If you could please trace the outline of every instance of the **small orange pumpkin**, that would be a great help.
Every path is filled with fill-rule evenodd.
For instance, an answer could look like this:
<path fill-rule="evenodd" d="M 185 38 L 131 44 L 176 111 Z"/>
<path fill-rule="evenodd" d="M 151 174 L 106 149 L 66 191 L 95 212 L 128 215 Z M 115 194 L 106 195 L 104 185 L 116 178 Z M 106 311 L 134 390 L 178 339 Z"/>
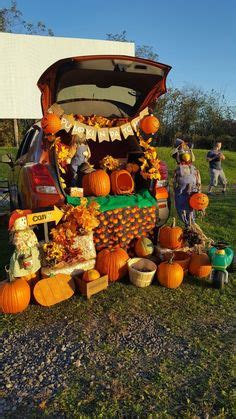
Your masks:
<path fill-rule="evenodd" d="M 212 266 L 210 262 L 210 260 L 207 254 L 206 253 L 202 253 L 198 254 L 197 253 L 193 253 L 190 260 L 189 269 L 190 274 L 198 278 L 204 278 L 209 276 L 211 272 Z"/>
<path fill-rule="evenodd" d="M 56 115 L 52 113 L 53 114 L 48 113 L 42 118 L 41 123 L 42 128 L 45 134 L 56 134 L 61 128 L 61 122 L 60 118 Z"/>
<path fill-rule="evenodd" d="M 9 282 L 4 281 L 4 283 L 0 285 L 0 309 L 2 313 L 11 314 L 15 314 L 21 312 L 27 308 L 29 304 L 30 300 L 31 293 L 30 291 L 30 287 L 26 281 L 20 278 L 19 278 Z"/>
<path fill-rule="evenodd" d="M 140 127 L 145 134 L 153 134 L 157 132 L 159 128 L 160 124 L 159 120 L 154 116 L 152 115 L 148 115 L 150 116 L 146 116 L 141 120 L 140 125 Z"/>
<path fill-rule="evenodd" d="M 172 250 L 183 247 L 183 232 L 182 228 L 175 225 L 175 218 L 173 218 L 173 221 L 171 227 L 169 226 L 164 226 L 160 228 L 159 235 L 159 240 L 161 247 L 166 248 L 172 249 Z"/>
<path fill-rule="evenodd" d="M 82 183 L 82 184 L 84 191 L 84 195 L 87 196 L 107 196 L 110 192 L 110 180 L 109 176 L 105 171 L 100 169 L 87 174 L 83 176 Z"/>
<path fill-rule="evenodd" d="M 130 194 L 133 192 L 134 188 L 134 182 L 132 177 L 128 171 L 126 170 L 116 170 L 111 173 L 111 189 L 114 194 L 119 194 L 117 195 L 124 194 Z"/>
<path fill-rule="evenodd" d="M 100 274 L 97 270 L 93 269 L 89 270 L 84 272 L 82 277 L 83 281 L 88 282 L 94 281 L 95 280 L 99 278 L 100 278 Z"/>
<path fill-rule="evenodd" d="M 104 249 L 98 253 L 96 263 L 96 269 L 103 275 L 108 275 L 109 282 L 113 282 L 118 280 L 125 276 L 127 272 L 127 262 L 129 257 L 125 250 L 119 247 L 112 249 Z"/>
<path fill-rule="evenodd" d="M 135 243 L 135 252 L 138 257 L 145 257 L 152 254 L 154 250 L 154 246 L 151 240 L 145 237 L 140 237 Z"/>
<path fill-rule="evenodd" d="M 173 258 L 171 258 L 170 261 L 160 263 L 158 266 L 157 274 L 157 278 L 160 284 L 165 287 L 173 289 L 179 287 L 181 284 L 183 280 L 184 272 L 182 266 L 180 266 L 177 262 L 173 262 Z"/>
<path fill-rule="evenodd" d="M 190 207 L 198 211 L 202 211 L 206 209 L 208 207 L 209 203 L 209 199 L 207 195 L 203 193 L 195 193 L 190 197 L 189 202 Z"/>

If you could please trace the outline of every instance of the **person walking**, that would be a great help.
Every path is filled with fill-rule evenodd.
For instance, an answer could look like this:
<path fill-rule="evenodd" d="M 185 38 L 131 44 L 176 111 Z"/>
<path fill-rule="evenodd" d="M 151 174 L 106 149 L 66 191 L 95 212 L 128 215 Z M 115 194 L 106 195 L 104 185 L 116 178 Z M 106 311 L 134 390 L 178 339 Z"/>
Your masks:
<path fill-rule="evenodd" d="M 221 142 L 217 142 L 213 148 L 213 149 L 208 152 L 206 158 L 206 159 L 209 163 L 210 177 L 210 182 L 208 190 L 208 195 L 212 195 L 212 189 L 218 185 L 220 182 L 223 188 L 222 193 L 226 193 L 226 187 L 227 181 L 226 177 L 222 168 L 222 160 L 225 160 L 225 157 L 221 150 L 222 144 Z"/>

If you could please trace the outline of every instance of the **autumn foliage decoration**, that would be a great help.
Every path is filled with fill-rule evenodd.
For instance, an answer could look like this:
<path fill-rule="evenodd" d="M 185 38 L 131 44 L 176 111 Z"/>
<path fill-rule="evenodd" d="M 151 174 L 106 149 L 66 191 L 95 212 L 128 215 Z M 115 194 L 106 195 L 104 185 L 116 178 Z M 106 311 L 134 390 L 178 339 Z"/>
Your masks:
<path fill-rule="evenodd" d="M 96 265 L 96 269 L 103 275 L 107 275 L 110 282 L 116 281 L 122 278 L 127 272 L 127 262 L 129 258 L 128 254 L 120 247 L 117 247 L 113 249 L 104 249 L 98 253 L 97 258 Z"/>
<path fill-rule="evenodd" d="M 80 206 L 74 207 L 68 204 L 61 208 L 65 212 L 62 220 L 57 227 L 51 230 L 52 241 L 44 245 L 43 248 L 45 255 L 46 263 L 55 265 L 60 262 L 68 263 L 79 259 L 79 251 L 75 244 L 79 236 L 85 235 L 90 232 L 99 225 L 98 217 L 99 211 L 99 204 L 95 202 L 88 203 L 86 198 L 82 198 Z"/>
<path fill-rule="evenodd" d="M 159 179 L 161 178 L 160 169 L 160 161 L 157 156 L 157 152 L 155 147 L 151 146 L 150 144 L 152 141 L 152 137 L 147 140 L 140 138 L 139 142 L 141 147 L 144 149 L 144 153 L 143 157 L 139 158 L 139 160 L 142 164 L 141 165 L 140 172 L 142 176 L 145 180 Z"/>

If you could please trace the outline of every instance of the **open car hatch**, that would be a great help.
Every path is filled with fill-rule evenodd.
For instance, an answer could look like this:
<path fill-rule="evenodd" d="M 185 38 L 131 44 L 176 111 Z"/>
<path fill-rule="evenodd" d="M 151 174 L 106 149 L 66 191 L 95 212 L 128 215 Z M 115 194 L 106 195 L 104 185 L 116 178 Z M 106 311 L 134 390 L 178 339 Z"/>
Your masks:
<path fill-rule="evenodd" d="M 75 57 L 59 60 L 51 66 L 43 73 L 38 82 L 38 86 L 42 93 L 41 99 L 43 115 L 54 102 L 60 104 L 66 114 L 72 114 L 90 115 L 95 114 L 110 118 L 132 118 L 147 106 L 153 107 L 158 97 L 166 92 L 166 77 L 171 68 L 170 66 L 149 60 L 135 57 L 111 55 L 104 55 L 102 56 L 89 56 Z"/>

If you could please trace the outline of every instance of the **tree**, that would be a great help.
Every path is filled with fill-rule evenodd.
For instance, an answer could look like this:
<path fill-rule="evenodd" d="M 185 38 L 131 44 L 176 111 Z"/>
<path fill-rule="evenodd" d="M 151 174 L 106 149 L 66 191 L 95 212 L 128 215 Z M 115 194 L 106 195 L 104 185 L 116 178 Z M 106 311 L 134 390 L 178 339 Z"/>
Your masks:
<path fill-rule="evenodd" d="M 35 24 L 24 20 L 22 12 L 18 8 L 16 0 L 12 0 L 11 5 L 7 8 L 0 8 L 0 32 L 21 33 L 33 35 L 33 34 L 42 35 L 46 35 L 53 36 L 53 33 L 51 29 L 47 28 L 45 24 L 41 21 L 39 21 Z M 19 136 L 22 132 L 25 125 L 22 121 L 18 124 L 17 119 L 13 119 L 13 127 L 12 126 L 12 120 L 4 121 L 0 121 L 0 133 L 5 133 L 3 137 L 4 139 L 8 130 L 10 136 L 13 128 L 14 136 L 15 144 L 18 148 L 19 142 Z M 29 125 L 26 121 L 27 127 Z"/>
<path fill-rule="evenodd" d="M 140 57 L 152 60 L 157 61 L 158 57 L 158 55 L 154 50 L 152 46 L 144 45 L 139 45 L 135 46 L 135 56 Z M 119 42 L 135 42 L 127 39 L 127 34 L 126 30 L 123 30 L 122 32 L 114 34 L 110 33 L 106 34 L 108 40 Z"/>
<path fill-rule="evenodd" d="M 46 27 L 46 25 L 41 21 L 39 21 L 35 24 L 24 20 L 22 12 L 18 8 L 16 0 L 12 0 L 11 5 L 7 8 L 0 8 L 0 32 L 20 33 L 29 34 L 33 34 L 48 35 L 53 36 L 53 33 L 51 29 Z"/>

